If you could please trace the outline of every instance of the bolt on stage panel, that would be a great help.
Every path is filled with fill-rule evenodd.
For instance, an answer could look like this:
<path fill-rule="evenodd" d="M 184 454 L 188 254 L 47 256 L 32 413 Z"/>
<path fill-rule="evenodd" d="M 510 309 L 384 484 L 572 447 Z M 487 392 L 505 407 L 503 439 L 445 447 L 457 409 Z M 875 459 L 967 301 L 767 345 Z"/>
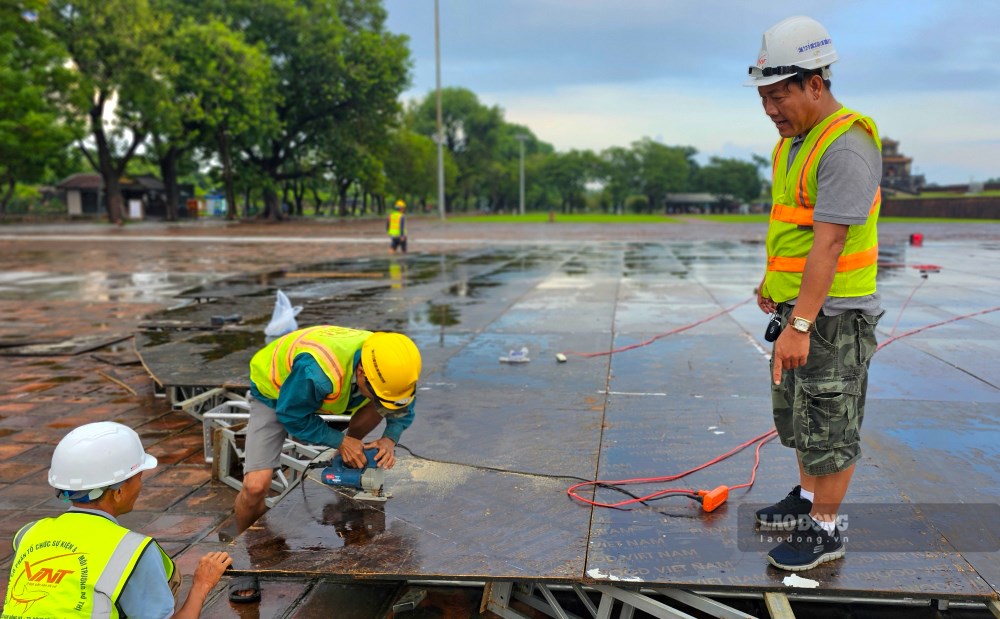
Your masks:
<path fill-rule="evenodd" d="M 728 502 L 710 514 L 687 497 L 662 498 L 630 510 L 596 509 L 570 499 L 564 491 L 578 479 L 619 479 L 670 475 L 694 467 L 771 428 L 765 317 L 748 297 L 760 278 L 764 250 L 758 243 L 589 244 L 574 252 L 527 248 L 449 257 L 440 270 L 411 285 L 372 290 L 366 328 L 378 328 L 392 317 L 392 327 L 412 335 L 426 356 L 414 424 L 401 440 L 416 456 L 397 448 L 397 465 L 385 475 L 392 498 L 381 504 L 360 502 L 311 478 L 295 489 L 232 545 L 236 570 L 269 574 L 326 574 L 349 579 L 522 580 L 675 587 L 711 591 L 789 591 L 785 573 L 767 565 L 765 555 L 778 542 L 753 528 L 753 510 L 784 497 L 798 481 L 794 453 L 774 440 L 762 448 L 755 487 L 731 491 Z M 863 453 L 846 500 L 847 557 L 798 575 L 819 585 L 796 592 L 836 596 L 994 600 L 1000 579 L 998 430 L 1000 313 L 958 322 L 893 342 L 873 358 L 863 436 Z M 885 269 L 879 281 L 887 313 L 877 333 L 886 342 L 900 309 L 904 309 L 895 334 L 1000 303 L 985 273 L 944 279 L 957 252 L 944 248 L 919 260 L 943 266 L 903 308 L 920 275 L 909 268 Z M 628 487 L 641 495 L 666 487 L 705 489 L 746 483 L 755 459 L 752 447 L 719 464 L 668 484 Z M 636 345 L 728 309 L 732 310 L 704 323 L 614 355 L 588 358 L 572 354 Z M 529 363 L 506 364 L 498 358 L 527 346 Z M 616 502 L 626 495 L 600 487 L 596 499 Z M 906 263 L 904 249 L 895 247 L 894 264 Z M 936 285 L 946 292 L 947 303 L 930 290 Z M 569 355 L 567 364 L 554 359 L 560 351 Z M 335 311 L 336 297 L 323 302 Z"/>

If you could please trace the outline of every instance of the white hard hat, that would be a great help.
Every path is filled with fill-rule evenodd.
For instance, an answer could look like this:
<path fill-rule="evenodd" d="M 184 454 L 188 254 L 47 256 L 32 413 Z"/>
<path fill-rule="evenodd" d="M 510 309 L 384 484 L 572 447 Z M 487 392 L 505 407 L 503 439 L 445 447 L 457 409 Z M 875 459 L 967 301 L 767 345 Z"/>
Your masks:
<path fill-rule="evenodd" d="M 53 454 L 48 476 L 48 483 L 56 489 L 75 491 L 104 488 L 124 481 L 143 471 L 157 467 L 157 459 L 146 453 L 136 432 L 127 426 L 113 422 L 97 422 L 81 426 L 73 430 L 60 441 Z"/>
<path fill-rule="evenodd" d="M 764 33 L 756 65 L 749 68 L 750 79 L 743 85 L 750 86 L 766 86 L 788 78 L 803 70 L 810 71 L 822 68 L 822 79 L 829 79 L 831 75 L 829 65 L 838 60 L 838 55 L 828 32 L 821 24 L 811 18 L 802 16 L 794 16 L 783 20 L 770 28 Z"/>

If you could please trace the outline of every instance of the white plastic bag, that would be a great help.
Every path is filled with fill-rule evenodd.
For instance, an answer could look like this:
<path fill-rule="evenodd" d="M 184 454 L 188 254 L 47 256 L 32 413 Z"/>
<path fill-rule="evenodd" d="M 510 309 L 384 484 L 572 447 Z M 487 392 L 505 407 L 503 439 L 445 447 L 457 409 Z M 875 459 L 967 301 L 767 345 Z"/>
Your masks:
<path fill-rule="evenodd" d="M 519 350 L 510 350 L 508 355 L 499 357 L 499 361 L 503 363 L 526 363 L 531 361 L 528 356 L 529 352 L 528 347 L 523 347 Z"/>
<path fill-rule="evenodd" d="M 293 307 L 288 297 L 280 290 L 278 290 L 274 311 L 270 322 L 265 329 L 265 335 L 271 337 L 278 337 L 299 329 L 298 328 L 296 317 L 302 310 L 303 306 L 297 306 Z"/>

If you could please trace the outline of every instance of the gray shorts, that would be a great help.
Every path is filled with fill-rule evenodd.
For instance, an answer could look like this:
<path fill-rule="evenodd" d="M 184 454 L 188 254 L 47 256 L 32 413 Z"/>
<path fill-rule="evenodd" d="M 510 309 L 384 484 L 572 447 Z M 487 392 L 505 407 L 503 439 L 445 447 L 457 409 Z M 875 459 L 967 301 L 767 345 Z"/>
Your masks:
<path fill-rule="evenodd" d="M 278 420 L 274 409 L 257 400 L 253 396 L 248 394 L 248 399 L 250 406 L 250 417 L 246 433 L 244 473 L 259 470 L 272 470 L 278 468 L 282 449 L 287 435 L 285 428 Z"/>

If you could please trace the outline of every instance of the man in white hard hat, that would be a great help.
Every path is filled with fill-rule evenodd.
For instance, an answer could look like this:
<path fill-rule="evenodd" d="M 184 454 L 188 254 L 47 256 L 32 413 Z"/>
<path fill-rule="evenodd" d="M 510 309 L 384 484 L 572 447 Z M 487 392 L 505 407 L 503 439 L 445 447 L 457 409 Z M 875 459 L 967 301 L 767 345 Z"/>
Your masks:
<path fill-rule="evenodd" d="M 113 422 L 97 422 L 78 427 L 61 440 L 53 454 L 48 479 L 60 499 L 72 503 L 69 511 L 57 517 L 38 520 L 22 527 L 13 538 L 14 557 L 3 612 L 4 618 L 27 617 L 100 617 L 197 618 L 205 599 L 232 561 L 225 552 L 209 552 L 199 561 L 188 598 L 175 613 L 175 595 L 181 582 L 172 560 L 153 539 L 120 526 L 116 518 L 131 511 L 142 489 L 142 473 L 157 466 L 157 459 L 145 453 L 138 435 L 129 427 Z"/>
<path fill-rule="evenodd" d="M 772 413 L 782 444 L 797 450 L 799 485 L 778 503 L 755 513 L 760 529 L 795 532 L 767 555 L 770 563 L 779 568 L 798 572 L 844 556 L 843 521 L 838 514 L 860 454 L 860 429 L 864 414 L 869 362 L 876 348 L 874 329 L 883 312 L 876 288 L 878 245 L 876 225 L 880 207 L 881 143 L 873 119 L 843 107 L 831 94 L 830 65 L 839 58 L 827 29 L 809 17 L 790 17 L 767 29 L 747 86 L 756 86 L 764 109 L 781 137 L 772 154 L 773 173 L 772 206 L 767 242 L 767 266 L 758 290 L 758 306 L 766 313 L 775 313 L 782 326 L 772 354 Z"/>

